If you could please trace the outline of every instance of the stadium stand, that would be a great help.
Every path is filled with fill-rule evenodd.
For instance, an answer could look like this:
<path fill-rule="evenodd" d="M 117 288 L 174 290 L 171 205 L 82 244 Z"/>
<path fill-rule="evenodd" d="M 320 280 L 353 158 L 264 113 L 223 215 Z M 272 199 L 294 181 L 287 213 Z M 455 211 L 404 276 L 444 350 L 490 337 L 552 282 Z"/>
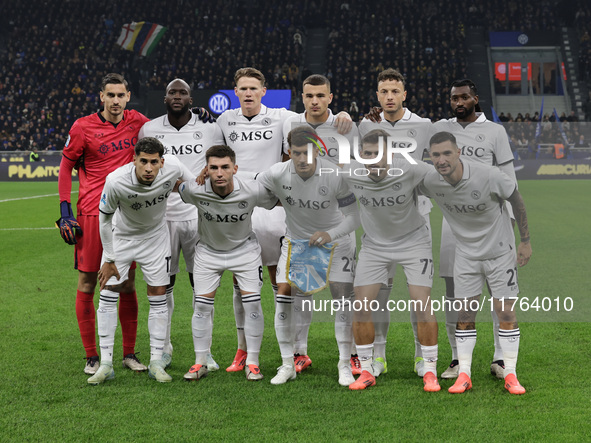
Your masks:
<path fill-rule="evenodd" d="M 396 67 L 406 75 L 409 93 L 407 106 L 420 115 L 436 120 L 448 116 L 447 96 L 450 82 L 466 75 L 464 31 L 471 26 L 485 26 L 493 30 L 543 28 L 555 33 L 565 18 L 555 12 L 561 5 L 549 0 L 500 1 L 493 4 L 432 1 L 421 3 L 421 14 L 416 14 L 417 2 L 385 0 L 369 7 L 361 2 L 326 1 L 286 2 L 275 3 L 261 0 L 222 0 L 212 3 L 177 0 L 169 2 L 63 0 L 58 2 L 33 0 L 25 2 L 8 2 L 4 6 L 0 22 L 0 151 L 31 150 L 61 150 L 74 119 L 99 109 L 98 82 L 106 72 L 121 72 L 130 82 L 133 97 L 142 97 L 149 89 L 164 89 L 167 82 L 174 77 L 183 77 L 195 88 L 231 88 L 234 70 L 243 66 L 256 66 L 266 74 L 269 88 L 290 88 L 297 98 L 305 68 L 304 63 L 308 29 L 322 27 L 327 29 L 326 75 L 331 79 L 334 94 L 333 110 L 348 110 L 355 117 L 362 117 L 375 103 L 375 80 L 378 72 L 387 67 Z M 142 20 L 161 24 L 169 28 L 153 55 L 146 58 L 124 50 L 115 44 L 123 24 Z M 580 74 L 589 84 L 591 80 L 591 8 L 585 1 L 578 1 L 574 22 L 580 35 Z M 501 115 L 509 121 L 523 121 L 526 128 L 512 134 L 519 145 L 532 140 L 536 125 L 526 123 L 535 120 L 532 110 L 524 110 L 524 115 L 514 117 Z M 587 119 L 591 119 L 591 99 L 587 105 Z"/>

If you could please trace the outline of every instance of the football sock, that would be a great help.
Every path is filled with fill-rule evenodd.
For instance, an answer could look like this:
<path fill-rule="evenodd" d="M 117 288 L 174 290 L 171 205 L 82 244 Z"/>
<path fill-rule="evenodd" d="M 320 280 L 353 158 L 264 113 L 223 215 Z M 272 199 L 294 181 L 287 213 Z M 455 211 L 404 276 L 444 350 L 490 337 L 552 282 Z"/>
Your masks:
<path fill-rule="evenodd" d="M 264 324 L 264 318 L 261 303 L 261 299 L 260 294 L 250 294 L 242 297 L 242 302 L 245 313 L 245 325 L 244 329 L 247 348 L 247 354 L 246 365 L 252 364 L 259 365 L 259 354 L 263 336 Z"/>
<path fill-rule="evenodd" d="M 163 351 L 171 355 L 173 350 L 171 343 L 171 332 L 172 316 L 174 309 L 174 296 L 173 291 L 175 287 L 171 286 L 166 288 L 166 300 L 168 311 L 167 326 L 165 338 Z"/>
<path fill-rule="evenodd" d="M 373 344 L 369 344 L 365 345 L 357 345 L 357 352 L 359 360 L 361 365 L 361 369 L 370 372 L 373 376 L 373 370 L 372 366 L 373 360 Z"/>
<path fill-rule="evenodd" d="M 242 305 L 242 301 L 240 289 L 238 285 L 233 285 L 233 304 L 234 310 L 235 320 L 237 331 L 238 348 L 246 351 L 246 340 L 244 330 L 244 308 Z"/>
<path fill-rule="evenodd" d="M 294 345 L 293 305 L 293 297 L 289 295 L 285 295 L 277 294 L 276 299 L 276 308 L 274 320 L 276 334 L 283 363 L 283 364 L 294 365 L 293 355 Z"/>
<path fill-rule="evenodd" d="M 352 341 L 351 331 L 352 327 L 352 308 L 350 299 L 344 298 L 346 299 L 333 299 L 333 305 L 335 308 L 335 336 L 337 343 L 339 354 L 339 360 L 344 361 L 348 361 L 350 360 Z"/>
<path fill-rule="evenodd" d="M 207 353 L 208 353 L 212 335 L 211 320 L 210 318 L 213 311 L 214 299 L 201 296 L 195 296 L 194 299 L 195 303 L 195 307 L 192 319 L 192 327 L 194 347 L 196 358 L 195 363 L 205 365 L 207 362 Z"/>
<path fill-rule="evenodd" d="M 410 318 L 413 331 L 414 340 L 415 348 L 415 359 L 419 357 L 424 357 L 422 353 L 422 348 L 420 342 L 418 338 L 418 327 L 416 313 L 412 308 L 410 311 Z"/>
<path fill-rule="evenodd" d="M 151 361 L 161 360 L 165 341 L 168 317 L 168 310 L 166 297 L 165 293 L 164 295 L 148 296 L 148 301 L 150 305 L 148 319 L 148 329 L 150 337 L 151 357 Z"/>
<path fill-rule="evenodd" d="M 307 347 L 309 330 L 312 319 L 313 313 L 311 304 L 313 300 L 312 295 L 305 295 L 299 292 L 298 291 L 294 299 L 294 311 L 295 333 L 295 337 L 294 352 L 301 355 L 307 355 Z"/>
<path fill-rule="evenodd" d="M 108 290 L 104 290 L 100 292 L 99 305 L 97 312 L 97 320 L 99 340 L 101 351 L 101 363 L 112 364 L 115 333 L 117 325 L 117 301 L 119 297 L 118 293 Z"/>
<path fill-rule="evenodd" d="M 375 333 L 374 346 L 374 358 L 386 358 L 386 346 L 390 320 L 390 313 L 387 308 L 387 303 L 392 289 L 392 285 L 382 285 L 378 293 L 377 299 L 379 304 L 379 310 L 372 313 L 374 324 Z"/>
<path fill-rule="evenodd" d="M 455 298 L 450 298 L 446 297 L 445 309 L 446 327 L 447 335 L 450 346 L 452 353 L 452 360 L 458 360 L 458 351 L 456 341 L 456 335 L 457 313 L 455 309 L 453 309 L 452 304 Z"/>
<path fill-rule="evenodd" d="M 86 358 L 98 355 L 96 344 L 95 306 L 93 301 L 94 293 L 87 293 L 78 290 L 76 296 L 75 309 L 81 337 L 86 354 Z"/>
<path fill-rule="evenodd" d="M 470 378 L 471 374 L 471 365 L 473 352 L 476 342 L 477 334 L 476 330 L 460 330 L 456 329 L 456 337 L 459 367 L 459 373 L 465 372 Z"/>
<path fill-rule="evenodd" d="M 135 291 L 127 293 L 121 293 L 119 299 L 119 320 L 121 324 L 123 349 L 123 355 L 135 353 L 135 349 L 137 332 L 138 304 L 136 292 Z"/>
<path fill-rule="evenodd" d="M 520 328 L 509 330 L 499 329 L 499 339 L 503 352 L 503 358 L 505 367 L 504 372 L 504 377 L 510 374 L 516 375 L 516 365 L 518 357 L 518 353 L 520 340 Z"/>
<path fill-rule="evenodd" d="M 432 346 L 422 346 L 422 356 L 424 360 L 424 366 L 425 372 L 432 372 L 437 377 L 437 367 L 438 349 L 438 345 L 434 345 Z"/>
<path fill-rule="evenodd" d="M 500 327 L 498 317 L 494 309 L 491 313 L 492 316 L 493 326 L 494 350 L 493 361 L 503 360 L 503 349 L 500 342 L 499 335 L 499 329 Z"/>

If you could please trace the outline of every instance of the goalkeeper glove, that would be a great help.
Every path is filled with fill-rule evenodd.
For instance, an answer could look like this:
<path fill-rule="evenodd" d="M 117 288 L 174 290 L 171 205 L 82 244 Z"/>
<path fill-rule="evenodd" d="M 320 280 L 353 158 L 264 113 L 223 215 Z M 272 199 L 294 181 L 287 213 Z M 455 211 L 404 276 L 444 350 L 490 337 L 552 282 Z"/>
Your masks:
<path fill-rule="evenodd" d="M 200 107 L 193 107 L 195 108 L 191 108 L 192 113 L 197 115 L 200 120 L 205 123 L 214 123 L 216 122 L 216 118 L 211 115 L 207 109 Z"/>
<path fill-rule="evenodd" d="M 60 206 L 61 218 L 56 221 L 56 227 L 59 227 L 61 236 L 67 244 L 73 245 L 77 243 L 76 239 L 76 235 L 82 235 L 82 231 L 80 226 L 78 222 L 74 217 L 72 211 L 70 202 L 65 201 L 61 201 Z"/>

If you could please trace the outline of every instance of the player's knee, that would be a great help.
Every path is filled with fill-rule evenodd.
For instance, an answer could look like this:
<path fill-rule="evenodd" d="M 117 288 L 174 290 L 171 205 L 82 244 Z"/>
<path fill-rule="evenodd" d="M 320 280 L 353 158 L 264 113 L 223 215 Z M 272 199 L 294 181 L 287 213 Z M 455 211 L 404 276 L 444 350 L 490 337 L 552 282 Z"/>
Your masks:
<path fill-rule="evenodd" d="M 147 285 L 147 295 L 150 296 L 158 296 L 165 295 L 167 286 L 155 286 Z"/>
<path fill-rule="evenodd" d="M 97 272 L 84 272 L 80 271 L 79 273 L 78 286 L 78 290 L 82 292 L 89 293 L 93 293 L 96 287 L 97 281 Z"/>
<path fill-rule="evenodd" d="M 117 292 L 130 293 L 135 291 L 135 285 L 133 280 L 129 279 L 127 279 L 119 285 L 117 285 L 119 291 Z"/>
<path fill-rule="evenodd" d="M 291 288 L 289 284 L 287 283 L 279 283 L 277 284 L 278 290 L 278 294 L 287 295 L 291 295 Z"/>
<path fill-rule="evenodd" d="M 476 329 L 475 324 L 475 322 L 462 322 L 458 321 L 456 325 L 456 329 L 461 330 L 472 330 Z"/>

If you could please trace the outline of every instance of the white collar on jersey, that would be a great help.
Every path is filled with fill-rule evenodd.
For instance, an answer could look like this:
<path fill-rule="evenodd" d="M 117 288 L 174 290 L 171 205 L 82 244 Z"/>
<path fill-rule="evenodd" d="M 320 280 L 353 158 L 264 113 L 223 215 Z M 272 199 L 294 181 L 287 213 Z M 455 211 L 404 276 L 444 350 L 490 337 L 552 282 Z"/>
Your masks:
<path fill-rule="evenodd" d="M 130 170 L 131 177 L 131 181 L 132 185 L 137 186 L 141 185 L 150 187 L 155 183 L 159 176 L 163 174 L 163 171 L 164 165 L 161 167 L 156 177 L 149 186 L 142 183 L 140 183 L 137 177 L 135 164 L 132 164 L 131 171 Z"/>
<path fill-rule="evenodd" d="M 268 109 L 265 105 L 261 103 L 261 107 L 260 111 L 257 115 L 262 115 L 267 114 L 267 109 Z M 242 116 L 243 114 L 241 107 L 237 108 L 237 114 L 238 116 Z M 255 116 L 253 118 L 257 116 L 255 115 Z"/>
<path fill-rule="evenodd" d="M 218 194 L 213 191 L 211 184 L 211 180 L 209 177 L 205 182 L 205 190 L 207 193 L 214 194 L 218 197 L 221 198 Z M 233 176 L 233 180 L 234 186 L 233 192 L 240 190 L 240 184 L 238 180 L 237 180 L 235 176 Z"/>
<path fill-rule="evenodd" d="M 463 173 L 462 177 L 460 181 L 464 181 L 470 178 L 470 161 L 465 162 L 460 159 L 461 164 L 462 162 L 463 168 Z M 440 173 L 439 176 L 440 181 L 444 181 L 445 179 Z"/>
<path fill-rule="evenodd" d="M 407 121 L 411 119 L 412 113 L 408 108 L 402 108 L 404 109 L 404 113 L 401 119 L 393 123 L 397 123 L 399 121 Z M 381 117 L 382 121 L 386 121 L 384 112 L 382 111 L 380 114 L 380 119 Z"/>
<path fill-rule="evenodd" d="M 325 124 L 332 125 L 336 117 L 332 112 L 330 108 L 328 108 L 328 117 L 326 121 L 318 126 L 321 126 Z M 307 122 L 306 115 L 307 111 L 302 112 L 304 113 L 299 114 L 300 118 L 299 120 L 302 124 Z"/>
<path fill-rule="evenodd" d="M 194 126 L 199 121 L 198 116 L 199 115 L 191 113 L 191 117 L 190 119 L 185 126 L 190 126 L 188 125 Z M 168 114 L 164 114 L 163 117 L 163 126 L 166 127 L 168 126 L 172 127 L 172 126 L 168 118 Z"/>
<path fill-rule="evenodd" d="M 484 113 L 482 112 L 476 112 L 477 119 L 473 122 L 471 123 L 483 123 L 487 121 L 488 121 Z M 454 123 L 458 123 L 457 118 L 458 117 L 454 117 L 450 120 L 453 121 Z"/>

